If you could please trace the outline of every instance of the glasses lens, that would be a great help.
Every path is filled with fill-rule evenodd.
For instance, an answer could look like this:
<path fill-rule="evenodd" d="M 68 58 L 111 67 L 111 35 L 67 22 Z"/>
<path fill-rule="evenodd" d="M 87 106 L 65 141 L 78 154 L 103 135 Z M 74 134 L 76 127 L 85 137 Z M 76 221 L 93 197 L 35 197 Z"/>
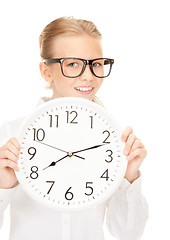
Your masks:
<path fill-rule="evenodd" d="M 63 72 L 65 76 L 70 77 L 75 77 L 81 74 L 82 71 L 84 66 L 83 61 L 79 59 L 69 58 L 70 59 L 65 59 L 63 62 L 62 68 L 63 66 Z"/>
<path fill-rule="evenodd" d="M 111 61 L 108 59 L 100 59 L 93 61 L 92 66 L 94 74 L 98 77 L 106 77 L 110 74 L 111 68 Z"/>

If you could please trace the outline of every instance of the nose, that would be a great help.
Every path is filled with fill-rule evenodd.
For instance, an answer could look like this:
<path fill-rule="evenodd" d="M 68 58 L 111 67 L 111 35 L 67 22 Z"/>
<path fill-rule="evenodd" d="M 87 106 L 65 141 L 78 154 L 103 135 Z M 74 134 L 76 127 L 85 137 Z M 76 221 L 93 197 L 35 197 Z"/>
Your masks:
<path fill-rule="evenodd" d="M 86 80 L 91 81 L 94 77 L 93 73 L 91 71 L 90 66 L 91 65 L 87 64 L 84 71 L 81 76 L 80 76 L 82 80 Z"/>

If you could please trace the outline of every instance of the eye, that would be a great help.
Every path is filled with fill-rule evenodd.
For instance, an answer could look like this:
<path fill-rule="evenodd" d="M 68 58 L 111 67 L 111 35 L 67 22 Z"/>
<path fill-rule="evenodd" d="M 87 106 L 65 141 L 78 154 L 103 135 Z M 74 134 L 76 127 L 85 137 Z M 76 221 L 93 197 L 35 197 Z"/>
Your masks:
<path fill-rule="evenodd" d="M 72 63 L 70 63 L 69 66 L 76 67 L 79 65 L 75 62 Z"/>
<path fill-rule="evenodd" d="M 68 67 L 72 67 L 75 68 L 79 66 L 78 62 L 70 62 L 69 64 L 68 62 Z"/>
<path fill-rule="evenodd" d="M 98 68 L 102 66 L 101 62 L 95 62 L 94 64 L 93 62 L 93 67 Z"/>

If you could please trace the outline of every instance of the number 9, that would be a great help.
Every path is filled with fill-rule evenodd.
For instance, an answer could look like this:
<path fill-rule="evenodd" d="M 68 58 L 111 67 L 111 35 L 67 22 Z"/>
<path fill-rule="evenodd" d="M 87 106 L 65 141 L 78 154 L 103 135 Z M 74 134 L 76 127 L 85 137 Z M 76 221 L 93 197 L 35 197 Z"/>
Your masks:
<path fill-rule="evenodd" d="M 32 157 L 28 160 L 30 160 L 34 157 L 36 153 L 36 149 L 34 147 L 30 147 L 28 150 L 28 152 Z"/>

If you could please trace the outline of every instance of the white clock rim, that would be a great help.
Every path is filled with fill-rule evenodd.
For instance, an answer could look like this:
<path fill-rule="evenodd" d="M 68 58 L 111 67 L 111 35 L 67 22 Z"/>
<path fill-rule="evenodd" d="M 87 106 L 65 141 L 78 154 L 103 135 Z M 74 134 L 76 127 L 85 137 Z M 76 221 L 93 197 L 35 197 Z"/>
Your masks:
<path fill-rule="evenodd" d="M 128 163 L 122 153 L 122 171 L 120 175 L 116 185 L 113 190 L 101 198 L 90 204 L 79 207 L 73 207 L 67 208 L 59 206 L 53 205 L 49 202 L 44 201 L 44 200 L 39 198 L 30 191 L 25 184 L 25 183 L 22 179 L 19 172 L 15 171 L 16 176 L 20 185 L 23 189 L 25 193 L 27 193 L 30 198 L 34 199 L 34 200 L 42 205 L 55 210 L 60 211 L 73 212 L 82 211 L 91 208 L 95 208 L 110 198 L 113 194 L 118 188 L 122 181 L 126 171 Z M 53 99 L 46 102 L 45 102 L 32 111 L 24 121 L 19 130 L 17 136 L 16 136 L 19 141 L 21 141 L 23 130 L 24 127 L 29 123 L 31 119 L 35 117 L 35 115 L 43 109 L 53 105 L 56 104 L 64 104 L 68 103 L 77 104 L 86 104 L 87 107 L 94 107 L 98 109 L 96 110 L 102 113 L 102 114 L 106 114 L 116 127 L 120 134 L 121 130 L 120 126 L 117 121 L 110 112 L 108 112 L 105 108 L 94 102 L 89 100 L 77 97 L 62 97 L 60 98 Z M 123 143 L 121 143 L 121 148 L 123 151 Z"/>

